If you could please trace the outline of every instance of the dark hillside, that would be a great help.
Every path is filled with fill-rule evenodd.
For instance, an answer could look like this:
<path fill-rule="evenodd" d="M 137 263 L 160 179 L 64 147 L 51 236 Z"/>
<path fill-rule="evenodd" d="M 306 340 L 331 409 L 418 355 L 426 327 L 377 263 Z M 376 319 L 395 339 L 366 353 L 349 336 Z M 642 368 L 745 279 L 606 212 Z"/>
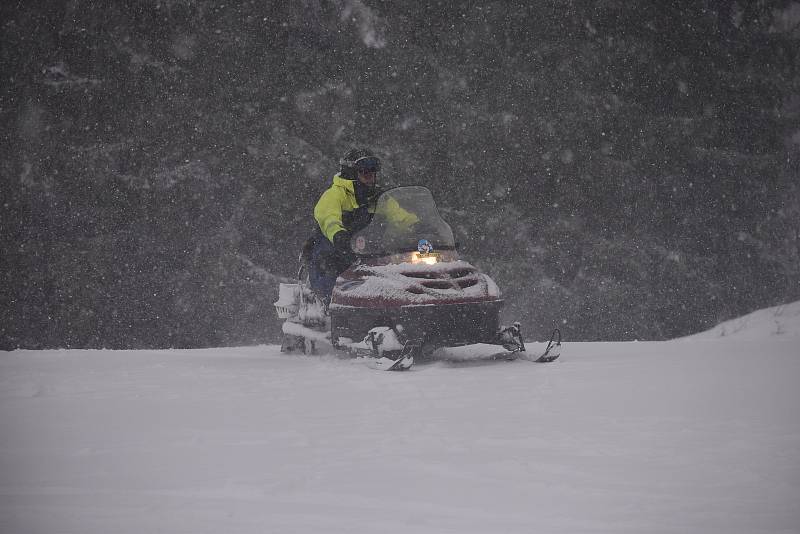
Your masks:
<path fill-rule="evenodd" d="M 800 2 L 782 0 L 641 2 L 606 0 L 465 3 L 364 0 L 235 2 L 148 0 L 133 3 L 72 0 L 65 2 L 6 2 L 0 9 L 0 162 L 2 245 L 0 347 L 188 347 L 276 342 L 279 329 L 272 305 L 278 279 L 295 276 L 297 251 L 312 225 L 311 209 L 335 171 L 337 158 L 352 145 L 369 145 L 384 159 L 384 182 L 428 185 L 457 234 L 466 257 L 490 273 L 507 292 L 507 318 L 519 317 L 532 338 L 541 338 L 555 322 L 570 340 L 662 339 L 702 330 L 724 319 L 800 297 Z"/>

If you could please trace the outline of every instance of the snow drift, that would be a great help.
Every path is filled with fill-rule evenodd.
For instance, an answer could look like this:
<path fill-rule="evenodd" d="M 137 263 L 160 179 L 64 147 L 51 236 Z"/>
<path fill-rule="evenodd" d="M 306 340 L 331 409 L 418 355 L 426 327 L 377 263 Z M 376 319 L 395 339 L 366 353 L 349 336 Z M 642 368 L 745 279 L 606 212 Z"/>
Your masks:
<path fill-rule="evenodd" d="M 688 337 L 691 339 L 703 339 L 727 337 L 734 337 L 738 339 L 760 339 L 774 335 L 800 336 L 800 301 L 757 311 L 745 316 L 724 322 L 705 332 Z"/>

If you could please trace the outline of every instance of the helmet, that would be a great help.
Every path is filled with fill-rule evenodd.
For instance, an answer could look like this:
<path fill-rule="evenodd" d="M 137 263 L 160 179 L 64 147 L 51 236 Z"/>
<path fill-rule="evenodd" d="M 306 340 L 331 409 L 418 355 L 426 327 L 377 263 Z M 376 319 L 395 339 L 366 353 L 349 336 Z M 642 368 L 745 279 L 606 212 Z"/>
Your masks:
<path fill-rule="evenodd" d="M 378 172 L 381 168 L 381 162 L 379 158 L 372 153 L 369 149 L 361 148 L 349 150 L 340 160 L 341 170 L 340 175 L 345 178 L 355 180 L 357 177 L 357 171 L 365 171 Z"/>

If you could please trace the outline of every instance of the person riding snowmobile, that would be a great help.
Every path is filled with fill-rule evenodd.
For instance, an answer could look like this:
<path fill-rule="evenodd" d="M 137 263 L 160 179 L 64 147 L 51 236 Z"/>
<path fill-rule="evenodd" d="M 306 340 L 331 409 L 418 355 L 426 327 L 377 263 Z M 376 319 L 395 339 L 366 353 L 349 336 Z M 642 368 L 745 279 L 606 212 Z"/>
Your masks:
<path fill-rule="evenodd" d="M 309 281 L 312 289 L 327 307 L 337 277 L 351 265 L 355 259 L 350 243 L 352 236 L 367 225 L 375 214 L 376 200 L 382 191 L 377 184 L 377 176 L 381 166 L 380 159 L 367 149 L 359 148 L 348 151 L 340 161 L 340 172 L 333 177 L 332 184 L 321 196 L 314 209 L 314 217 L 317 223 L 314 234 L 304 246 L 304 257 L 308 265 Z M 389 222 L 402 229 L 408 230 L 419 220 L 415 215 L 405 210 L 396 202 L 388 202 L 384 214 Z"/>

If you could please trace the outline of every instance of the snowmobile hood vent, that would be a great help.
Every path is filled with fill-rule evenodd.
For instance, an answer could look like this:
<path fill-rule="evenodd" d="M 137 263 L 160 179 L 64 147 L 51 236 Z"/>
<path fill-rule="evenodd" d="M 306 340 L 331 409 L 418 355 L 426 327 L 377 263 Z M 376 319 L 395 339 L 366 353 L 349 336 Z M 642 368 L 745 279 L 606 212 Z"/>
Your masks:
<path fill-rule="evenodd" d="M 473 275 L 478 271 L 474 268 L 470 269 L 458 268 L 456 269 L 433 271 L 408 271 L 400 273 L 404 276 L 413 278 L 434 279 L 457 279 Z"/>
<path fill-rule="evenodd" d="M 455 269 L 432 271 L 413 271 L 401 272 L 402 275 L 409 278 L 422 279 L 415 284 L 407 289 L 410 293 L 419 293 L 420 289 L 418 286 L 434 290 L 463 289 L 474 286 L 478 283 L 479 274 L 475 268 L 457 268 Z"/>
<path fill-rule="evenodd" d="M 442 262 L 431 265 L 406 263 L 383 265 L 359 265 L 350 272 L 342 274 L 334 291 L 333 300 L 336 305 L 374 308 L 387 305 L 398 306 L 426 304 L 450 304 L 499 299 L 499 293 L 493 281 L 467 262 L 458 260 L 451 262 Z M 364 283 L 349 283 L 357 280 Z"/>

